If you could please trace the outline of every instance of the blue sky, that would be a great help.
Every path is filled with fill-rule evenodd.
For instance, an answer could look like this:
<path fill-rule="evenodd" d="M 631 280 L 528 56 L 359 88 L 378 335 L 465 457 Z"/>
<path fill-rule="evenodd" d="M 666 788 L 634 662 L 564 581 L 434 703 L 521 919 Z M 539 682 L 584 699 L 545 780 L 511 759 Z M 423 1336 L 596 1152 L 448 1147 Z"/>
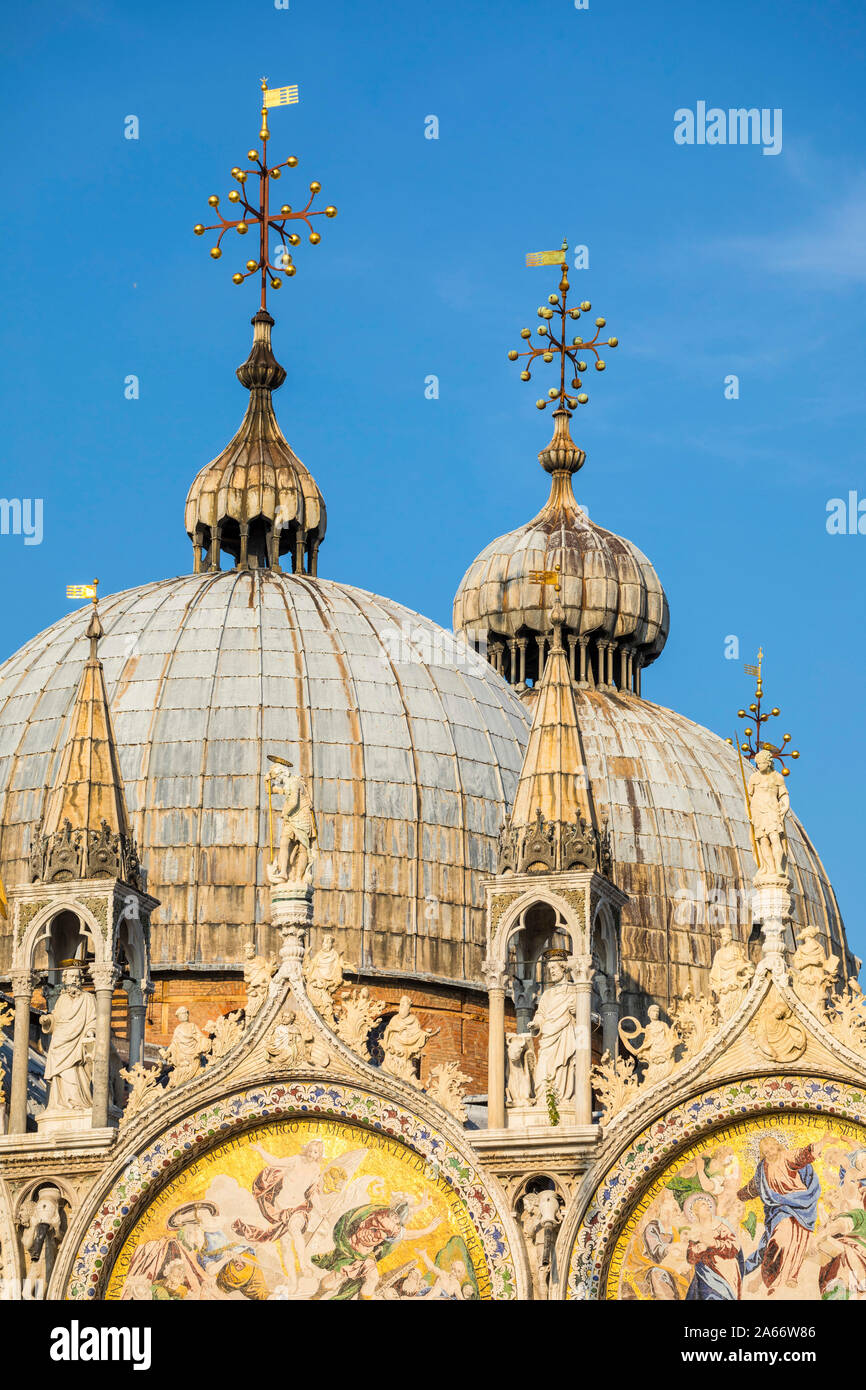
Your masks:
<path fill-rule="evenodd" d="M 434 5 L 326 3 L 322 0 L 121 4 L 70 0 L 58 7 L 21 6 L 7 17 L 3 92 L 7 225 L 3 262 L 3 496 L 44 499 L 43 544 L 0 535 L 0 574 L 7 599 L 2 656 L 68 610 L 64 585 L 98 576 L 106 593 L 191 569 L 182 505 L 191 477 L 233 434 L 246 402 L 233 370 L 247 354 L 256 291 L 230 283 L 237 255 L 214 264 L 191 230 L 257 136 L 260 76 L 300 86 L 301 104 L 272 115 L 272 153 L 299 155 L 299 169 L 279 186 L 289 202 L 316 177 L 339 210 L 318 247 L 298 247 L 298 275 L 274 297 L 276 351 L 289 377 L 276 399 L 282 428 L 325 492 L 330 517 L 320 572 L 398 599 L 448 625 L 452 595 L 468 563 L 489 539 L 526 521 L 546 500 L 546 480 L 535 461 L 550 426 L 505 355 L 550 289 L 550 272 L 524 268 L 525 251 L 585 243 L 591 264 L 571 278 L 621 341 L 572 428 L 589 458 L 576 490 L 596 521 L 632 539 L 654 560 L 672 603 L 672 632 L 664 655 L 645 677 L 645 694 L 726 735 L 750 688 L 741 666 L 764 644 L 768 693 L 804 754 L 791 781 L 792 798 L 835 883 L 853 947 L 866 956 L 866 932 L 857 892 L 864 757 L 861 722 L 864 535 L 827 535 L 827 501 L 865 491 L 862 351 L 866 262 L 866 106 L 861 99 L 866 13 L 858 4 L 731 0 L 725 5 L 556 0 L 441 0 Z M 782 109 L 783 149 L 775 158 L 755 146 L 678 146 L 673 139 L 675 110 L 696 105 Z M 124 140 L 124 117 L 139 117 L 140 139 Z M 124 399 L 126 375 L 140 377 L 140 399 Z M 727 635 L 739 636 L 741 660 L 725 660 Z M 739 376 L 739 400 L 724 399 L 725 376 Z M 439 117 L 439 140 L 424 139 L 426 116 Z M 424 398 L 427 375 L 439 376 L 439 400 Z"/>

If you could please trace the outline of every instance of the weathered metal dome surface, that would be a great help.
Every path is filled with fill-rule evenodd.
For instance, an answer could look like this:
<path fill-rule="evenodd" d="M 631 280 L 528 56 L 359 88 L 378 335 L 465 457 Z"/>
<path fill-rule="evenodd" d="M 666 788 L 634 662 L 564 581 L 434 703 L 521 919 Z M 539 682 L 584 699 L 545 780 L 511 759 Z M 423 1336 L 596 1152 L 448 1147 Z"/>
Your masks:
<path fill-rule="evenodd" d="M 130 814 L 151 889 L 162 902 L 154 925 L 153 964 L 183 967 L 241 960 L 241 947 L 264 917 L 268 819 L 264 778 L 269 750 L 292 757 L 310 781 L 318 820 L 321 851 L 316 873 L 316 925 L 339 928 L 348 963 L 456 979 L 479 976 L 483 923 L 480 872 L 494 869 L 497 837 L 520 770 L 529 722 L 522 704 L 490 666 L 470 652 L 455 658 L 453 640 L 435 624 L 388 600 L 333 582 L 254 569 L 206 573 L 150 584 L 99 600 L 105 634 L 100 646 Z M 26 879 L 31 830 L 44 809 L 87 648 L 81 609 L 46 629 L 0 666 L 0 813 L 3 880 L 8 883 Z"/>
<path fill-rule="evenodd" d="M 663 1004 L 681 995 L 689 984 L 696 994 L 705 990 L 720 925 L 730 925 L 738 938 L 748 939 L 751 926 L 749 889 L 755 869 L 738 762 L 734 750 L 721 738 L 682 715 L 634 696 L 576 689 L 574 693 L 589 785 L 599 820 L 607 822 L 612 832 L 613 880 L 631 896 L 623 911 L 624 1006 L 640 1007 L 643 995 Z M 835 894 L 813 843 L 794 814 L 787 819 L 795 925 L 814 924 L 834 951 L 851 961 Z"/>

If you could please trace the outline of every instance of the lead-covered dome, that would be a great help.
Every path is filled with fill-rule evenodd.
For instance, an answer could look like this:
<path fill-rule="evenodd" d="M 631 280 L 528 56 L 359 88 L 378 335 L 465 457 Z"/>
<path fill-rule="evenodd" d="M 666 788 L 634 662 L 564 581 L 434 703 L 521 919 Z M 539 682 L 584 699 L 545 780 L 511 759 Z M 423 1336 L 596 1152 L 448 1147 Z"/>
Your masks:
<path fill-rule="evenodd" d="M 105 634 L 100 646 L 132 826 L 153 893 L 162 901 L 154 923 L 154 967 L 236 963 L 266 910 L 264 859 L 268 853 L 267 752 L 293 757 L 310 782 L 319 825 L 321 853 L 315 876 L 317 926 L 339 928 L 341 946 L 351 964 L 454 979 L 479 978 L 483 939 L 481 873 L 494 869 L 497 837 L 517 781 L 527 734 L 527 716 L 520 702 L 488 664 L 463 650 L 438 626 L 396 603 L 336 582 L 249 568 L 170 579 L 99 600 Z M 88 646 L 80 609 L 43 631 L 0 666 L 0 814 L 3 881 L 26 881 L 30 834 L 44 808 Z"/>
<path fill-rule="evenodd" d="M 558 598 L 565 615 L 564 631 L 573 677 L 586 685 L 640 691 L 640 670 L 657 658 L 666 641 L 670 615 L 664 589 L 650 561 L 635 545 L 594 523 L 576 503 L 571 480 L 586 458 L 570 439 L 568 411 L 556 410 L 554 437 L 538 459 L 552 476 L 550 496 L 542 511 L 524 526 L 489 543 L 465 573 L 454 600 L 454 629 L 476 643 L 486 643 L 494 666 L 519 687 L 538 678 L 551 635 L 549 585 L 559 582 Z"/>

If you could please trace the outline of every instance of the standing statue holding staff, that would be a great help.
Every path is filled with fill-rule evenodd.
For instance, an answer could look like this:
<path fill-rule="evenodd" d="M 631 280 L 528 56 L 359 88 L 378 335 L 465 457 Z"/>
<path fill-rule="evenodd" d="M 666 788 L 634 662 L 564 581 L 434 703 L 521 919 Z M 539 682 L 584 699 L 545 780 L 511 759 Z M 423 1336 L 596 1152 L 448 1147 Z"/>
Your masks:
<path fill-rule="evenodd" d="M 287 760 L 269 753 L 268 757 L 273 766 L 267 776 L 271 859 L 266 869 L 268 880 L 273 885 L 285 883 L 308 884 L 311 878 L 317 845 L 317 828 L 311 800 L 304 778 L 291 772 L 292 764 Z M 273 795 L 282 796 L 280 834 L 276 854 L 274 853 L 273 810 Z"/>

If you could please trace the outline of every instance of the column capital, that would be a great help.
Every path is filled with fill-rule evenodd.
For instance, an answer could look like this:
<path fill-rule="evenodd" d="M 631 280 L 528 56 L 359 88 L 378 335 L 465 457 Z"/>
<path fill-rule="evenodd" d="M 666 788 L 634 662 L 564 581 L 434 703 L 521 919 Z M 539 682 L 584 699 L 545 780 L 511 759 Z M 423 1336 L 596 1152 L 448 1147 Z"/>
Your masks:
<path fill-rule="evenodd" d="M 579 954 L 568 957 L 568 964 L 574 984 L 583 987 L 591 987 L 593 978 L 593 960 L 591 954 Z"/>
<path fill-rule="evenodd" d="M 96 992 L 113 991 L 119 977 L 119 971 L 114 962 L 99 964 L 91 964 L 89 968 Z"/>
<path fill-rule="evenodd" d="M 482 965 L 482 973 L 488 993 L 500 991 L 504 994 L 509 982 L 509 973 L 504 963 L 486 958 Z"/>
<path fill-rule="evenodd" d="M 25 997 L 29 999 L 35 989 L 36 981 L 35 973 L 29 969 L 18 968 L 10 971 L 12 993 L 15 998 Z"/>

